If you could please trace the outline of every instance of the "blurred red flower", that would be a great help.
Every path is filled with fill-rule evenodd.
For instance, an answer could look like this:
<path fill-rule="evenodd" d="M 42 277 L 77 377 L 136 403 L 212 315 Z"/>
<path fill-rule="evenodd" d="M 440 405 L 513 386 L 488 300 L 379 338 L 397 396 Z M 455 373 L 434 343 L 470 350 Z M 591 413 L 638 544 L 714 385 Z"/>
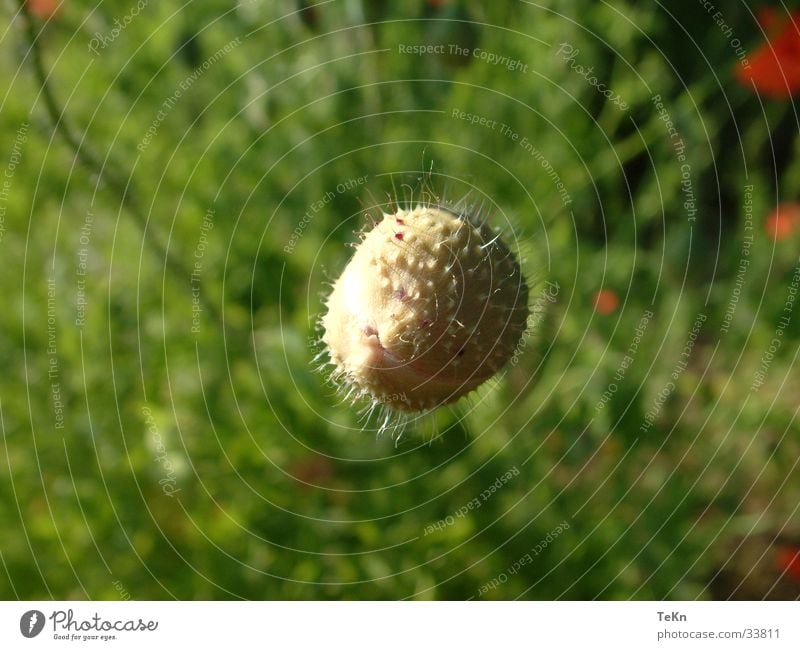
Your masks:
<path fill-rule="evenodd" d="M 793 546 L 780 548 L 776 556 L 776 565 L 777 569 L 793 580 L 800 582 L 800 547 Z"/>
<path fill-rule="evenodd" d="M 603 315 L 607 315 L 612 313 L 619 307 L 619 298 L 614 290 L 606 289 L 598 290 L 594 295 L 594 307 L 596 312 Z"/>
<path fill-rule="evenodd" d="M 777 206 L 767 218 L 764 225 L 765 231 L 776 241 L 780 241 L 785 239 L 792 235 L 795 230 L 800 224 L 800 203 L 784 203 Z"/>
<path fill-rule="evenodd" d="M 26 0 L 26 4 L 31 14 L 43 20 L 47 20 L 56 14 L 59 8 L 59 0 Z"/>
<path fill-rule="evenodd" d="M 767 42 L 760 46 L 749 59 L 738 63 L 736 70 L 736 78 L 741 84 L 754 89 L 763 96 L 778 99 L 785 99 L 800 91 L 800 11 L 789 15 L 770 8 L 760 10 L 758 18 L 759 23 L 769 36 Z"/>
<path fill-rule="evenodd" d="M 333 474 L 333 468 L 331 463 L 325 456 L 308 456 L 297 460 L 291 464 L 289 471 L 295 480 L 303 487 L 310 487 L 316 485 L 324 485 L 330 480 Z"/>

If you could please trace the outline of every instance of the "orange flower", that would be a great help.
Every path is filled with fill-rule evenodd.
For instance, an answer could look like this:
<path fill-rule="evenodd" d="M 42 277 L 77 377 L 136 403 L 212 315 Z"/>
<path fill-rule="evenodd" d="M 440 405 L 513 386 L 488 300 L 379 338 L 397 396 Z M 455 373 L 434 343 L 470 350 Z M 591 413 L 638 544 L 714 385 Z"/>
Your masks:
<path fill-rule="evenodd" d="M 741 84 L 754 89 L 763 96 L 776 99 L 786 99 L 800 91 L 800 11 L 790 15 L 781 15 L 771 8 L 759 11 L 759 23 L 767 31 L 769 40 L 756 50 L 750 59 L 740 62 L 736 69 L 736 78 Z"/>
<path fill-rule="evenodd" d="M 773 7 L 762 7 L 756 10 L 756 18 L 759 25 L 767 32 L 771 35 L 773 35 L 780 23 L 780 17 L 777 10 Z"/>
<path fill-rule="evenodd" d="M 793 580 L 800 581 L 800 548 L 796 547 L 784 547 L 779 549 L 776 558 L 776 565 L 777 569 Z"/>
<path fill-rule="evenodd" d="M 59 8 L 59 0 L 26 0 L 27 6 L 31 14 L 42 20 L 46 20 L 54 16 L 57 12 Z"/>
<path fill-rule="evenodd" d="M 598 290 L 594 295 L 594 307 L 596 312 L 603 315 L 607 315 L 612 313 L 619 307 L 619 298 L 614 290 L 606 289 Z"/>
<path fill-rule="evenodd" d="M 800 203 L 786 203 L 778 205 L 773 212 L 767 217 L 764 227 L 767 233 L 776 241 L 781 241 L 791 236 L 800 223 Z"/>

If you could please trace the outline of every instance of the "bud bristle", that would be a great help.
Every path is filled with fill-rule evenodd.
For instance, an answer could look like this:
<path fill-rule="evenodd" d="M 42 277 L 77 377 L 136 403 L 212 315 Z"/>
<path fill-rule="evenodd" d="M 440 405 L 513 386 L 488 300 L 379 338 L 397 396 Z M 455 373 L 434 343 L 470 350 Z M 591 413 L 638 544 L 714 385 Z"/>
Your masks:
<path fill-rule="evenodd" d="M 494 230 L 438 206 L 422 206 L 388 215 L 360 240 L 353 256 L 332 290 L 322 322 L 323 340 L 335 368 L 334 379 L 350 388 L 356 397 L 366 397 L 393 410 L 411 413 L 429 410 L 458 400 L 497 373 L 510 358 L 525 329 L 528 315 L 528 287 L 514 255 Z"/>

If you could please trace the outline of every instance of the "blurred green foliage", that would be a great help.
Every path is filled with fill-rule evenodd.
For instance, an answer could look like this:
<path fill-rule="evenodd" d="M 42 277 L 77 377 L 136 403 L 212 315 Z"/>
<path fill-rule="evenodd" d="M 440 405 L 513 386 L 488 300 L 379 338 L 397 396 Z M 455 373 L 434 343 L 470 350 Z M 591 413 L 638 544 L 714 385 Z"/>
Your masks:
<path fill-rule="evenodd" d="M 792 102 L 766 102 L 733 81 L 736 52 L 700 3 L 685 3 L 678 15 L 654 3 L 329 2 L 298 12 L 295 2 L 149 2 L 106 47 L 88 50 L 97 33 L 107 37 L 135 3 L 113 0 L 91 9 L 66 2 L 50 21 L 34 23 L 49 85 L 83 146 L 105 165 L 103 172 L 81 163 L 47 114 L 21 17 L 6 13 L 0 165 L 10 158 L 21 125 L 29 125 L 6 201 L 0 249 L 5 316 L 0 320 L 0 409 L 5 457 L 0 465 L 0 597 L 118 599 L 121 586 L 134 598 L 470 598 L 501 574 L 507 578 L 481 598 L 701 598 L 738 536 L 791 527 L 797 508 L 797 348 L 800 319 L 795 313 L 759 391 L 750 386 L 777 327 L 797 260 L 797 238 L 775 243 L 763 223 L 778 199 L 798 198 L 798 128 Z M 560 287 L 516 366 L 468 401 L 410 426 L 398 445 L 340 403 L 313 364 L 315 328 L 327 283 L 340 272 L 374 205 L 418 191 L 424 174 L 445 199 L 471 195 L 520 247 L 537 296 L 546 278 Z M 707 316 L 685 368 L 646 433 L 640 428 L 677 365 L 697 314 Z M 690 219 L 676 148 L 653 103 L 659 94 L 684 146 L 697 214 Z M 725 20 L 748 48 L 762 39 L 746 4 L 725 6 Z M 628 111 L 611 104 L 557 52 L 562 42 L 579 51 L 575 59 L 628 103 Z M 464 518 L 454 514 L 514 467 L 520 473 Z M 451 51 L 450 44 L 526 63 L 525 73 Z M 614 380 L 646 310 L 654 315 L 622 380 Z M 509 134 L 528 139 L 558 175 L 570 197 L 566 204 L 547 169 Z M 563 522 L 570 526 L 516 572 L 508 569 Z M 594 293 L 613 290 L 622 302 L 610 315 L 594 311 Z M 454 108 L 506 124 L 507 132 L 456 119 Z M 735 285 L 744 237 L 754 235 L 745 282 Z M 444 54 L 401 54 L 399 45 L 447 45 Z M 286 249 L 305 214 L 330 192 L 332 197 Z M 80 263 L 87 263 L 84 325 L 75 325 L 80 312 Z M 56 428 L 53 383 L 63 403 L 64 428 Z M 727 332 L 723 320 L 736 289 L 741 293 Z M 752 185 L 752 232 L 744 210 L 747 185 Z M 365 176 L 367 184 L 339 192 L 336 185 Z M 125 199 L 107 176 L 116 172 L 128 187 Z M 596 408 L 612 381 L 618 390 L 604 408 Z M 426 535 L 425 528 L 450 516 L 454 522 Z"/>

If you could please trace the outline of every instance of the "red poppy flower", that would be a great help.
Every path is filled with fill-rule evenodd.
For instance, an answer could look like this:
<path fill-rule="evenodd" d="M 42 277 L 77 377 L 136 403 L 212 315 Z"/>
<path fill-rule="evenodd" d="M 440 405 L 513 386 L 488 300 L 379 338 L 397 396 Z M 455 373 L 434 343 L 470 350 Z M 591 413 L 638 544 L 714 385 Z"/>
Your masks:
<path fill-rule="evenodd" d="M 777 241 L 781 241 L 791 236 L 800 224 L 800 203 L 786 203 L 778 205 L 773 212 L 767 217 L 764 227 L 768 235 Z"/>
<path fill-rule="evenodd" d="M 737 66 L 736 73 L 737 80 L 745 86 L 753 88 L 763 96 L 778 99 L 785 99 L 800 91 L 800 12 L 789 15 L 779 13 L 773 9 L 764 9 L 759 12 L 759 23 L 768 33 L 768 41 L 759 47 L 748 61 L 743 61 Z"/>
<path fill-rule="evenodd" d="M 27 6 L 31 14 L 42 20 L 47 20 L 57 13 L 59 6 L 59 0 L 26 0 Z"/>
<path fill-rule="evenodd" d="M 775 559 L 777 569 L 793 580 L 800 582 L 800 547 L 784 547 L 779 549 Z"/>
<path fill-rule="evenodd" d="M 770 34 L 774 33 L 777 26 L 779 25 L 780 17 L 777 10 L 773 7 L 762 7 L 756 10 L 756 18 L 759 25 Z"/>
<path fill-rule="evenodd" d="M 612 313 L 619 307 L 619 298 L 614 290 L 606 289 L 598 290 L 594 295 L 594 307 L 596 312 L 603 315 L 607 315 Z"/>

